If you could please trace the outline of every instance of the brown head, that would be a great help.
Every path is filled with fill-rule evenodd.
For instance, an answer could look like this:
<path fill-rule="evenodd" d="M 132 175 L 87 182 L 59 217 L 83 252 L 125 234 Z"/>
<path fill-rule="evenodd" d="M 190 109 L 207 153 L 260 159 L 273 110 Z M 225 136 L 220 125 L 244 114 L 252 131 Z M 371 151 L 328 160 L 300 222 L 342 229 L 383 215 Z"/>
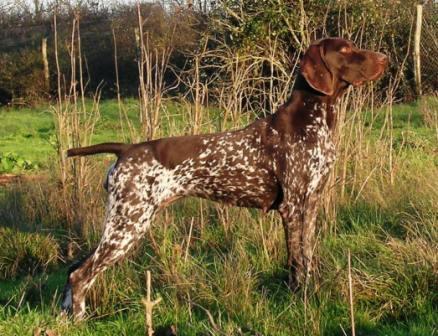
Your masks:
<path fill-rule="evenodd" d="M 305 53 L 301 61 L 300 66 L 301 73 L 309 85 L 317 91 L 325 95 L 331 96 L 349 85 L 359 86 L 366 82 L 376 80 L 381 77 L 388 63 L 388 57 L 381 53 L 357 48 L 351 41 L 340 38 L 327 38 L 313 42 Z"/>

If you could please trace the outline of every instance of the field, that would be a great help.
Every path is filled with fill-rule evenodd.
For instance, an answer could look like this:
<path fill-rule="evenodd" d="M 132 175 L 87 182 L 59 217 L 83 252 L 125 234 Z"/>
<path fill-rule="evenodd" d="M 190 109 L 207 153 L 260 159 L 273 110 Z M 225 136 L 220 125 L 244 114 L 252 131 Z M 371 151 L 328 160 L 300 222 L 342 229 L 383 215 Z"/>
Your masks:
<path fill-rule="evenodd" d="M 86 159 L 91 168 L 87 180 L 85 196 L 87 202 L 86 211 L 77 223 L 71 223 L 59 188 L 56 145 L 56 132 L 52 106 L 0 110 L 0 173 L 25 175 L 21 181 L 0 187 L 0 335 L 131 335 L 145 335 L 144 307 L 140 303 L 146 292 L 145 277 L 147 269 L 152 272 L 153 298 L 161 297 L 163 301 L 154 308 L 154 324 L 157 328 L 175 325 L 179 335 L 351 335 L 347 255 L 350 250 L 356 335 L 435 335 L 438 331 L 438 157 L 436 125 L 425 125 L 420 104 L 395 104 L 389 113 L 385 107 L 362 115 L 348 114 L 344 134 L 355 140 L 343 145 L 336 175 L 345 177 L 346 183 L 333 185 L 330 204 L 320 214 L 317 254 L 318 268 L 308 287 L 297 293 L 291 293 L 286 285 L 285 252 L 283 229 L 276 214 L 228 207 L 202 200 L 188 199 L 177 203 L 160 214 L 145 241 L 129 258 L 100 277 L 89 296 L 90 319 L 77 325 L 58 316 L 60 298 L 69 264 L 89 251 L 98 242 L 104 210 L 105 193 L 100 186 L 112 156 L 95 157 Z M 120 122 L 117 101 L 108 100 L 100 103 L 100 117 L 91 142 L 131 140 Z M 168 103 L 159 135 L 191 133 L 190 118 L 178 104 Z M 202 131 L 217 131 L 222 123 L 220 110 L 208 110 Z M 132 99 L 125 102 L 127 114 L 137 128 L 137 102 Z M 244 125 L 255 116 L 245 114 L 238 123 L 226 127 Z M 437 100 L 431 97 L 428 103 L 434 114 L 438 107 Z"/>

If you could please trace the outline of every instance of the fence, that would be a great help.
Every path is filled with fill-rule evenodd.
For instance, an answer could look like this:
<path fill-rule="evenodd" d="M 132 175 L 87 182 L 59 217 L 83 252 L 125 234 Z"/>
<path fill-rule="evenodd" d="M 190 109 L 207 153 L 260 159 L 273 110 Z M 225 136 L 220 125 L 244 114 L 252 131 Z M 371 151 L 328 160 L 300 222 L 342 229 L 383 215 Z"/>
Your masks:
<path fill-rule="evenodd" d="M 422 91 L 426 93 L 436 93 L 438 90 L 438 15 L 438 1 L 430 1 L 423 6 L 422 33 L 420 41 L 421 74 Z"/>

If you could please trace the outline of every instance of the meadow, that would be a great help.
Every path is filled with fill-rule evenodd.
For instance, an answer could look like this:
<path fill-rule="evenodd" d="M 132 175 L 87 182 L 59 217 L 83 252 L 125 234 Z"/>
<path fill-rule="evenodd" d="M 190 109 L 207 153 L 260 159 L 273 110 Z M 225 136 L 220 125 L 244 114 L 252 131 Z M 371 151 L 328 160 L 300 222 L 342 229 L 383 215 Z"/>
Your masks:
<path fill-rule="evenodd" d="M 77 325 L 59 315 L 59 302 L 69 265 L 97 244 L 102 228 L 105 200 L 102 182 L 112 156 L 101 156 L 84 159 L 89 168 L 82 192 L 85 201 L 81 202 L 73 219 L 69 217 L 75 202 L 64 198 L 59 183 L 56 119 L 53 106 L 44 105 L 32 108 L 1 108 L 0 113 L 0 172 L 25 176 L 14 183 L 0 186 L 0 335 L 145 335 L 145 316 L 141 300 L 145 295 L 145 274 L 148 269 L 152 275 L 153 297 L 163 299 L 153 310 L 153 320 L 159 336 L 160 328 L 175 324 L 179 335 L 351 335 L 347 254 L 351 252 L 351 269 L 356 335 L 436 335 L 438 326 L 438 140 L 437 125 L 424 122 L 424 104 L 412 103 L 391 105 L 372 110 L 347 111 L 340 138 L 338 163 L 318 220 L 317 270 L 307 287 L 297 293 L 291 293 L 286 284 L 287 274 L 283 229 L 277 214 L 263 214 L 255 210 L 233 208 L 203 200 L 189 199 L 178 202 L 159 214 L 146 240 L 124 261 L 101 276 L 89 295 L 89 319 Z M 99 115 L 90 142 L 136 140 L 120 120 L 118 101 L 106 100 L 99 103 Z M 158 136 L 192 133 L 193 122 L 186 106 L 169 101 L 161 116 Z M 208 132 L 239 127 L 257 118 L 248 112 L 232 122 L 225 120 L 220 109 L 206 109 L 200 131 Z M 126 114 L 135 129 L 139 128 L 137 99 L 123 101 Z M 437 114 L 438 100 L 433 97 L 426 99 L 428 111 Z"/>

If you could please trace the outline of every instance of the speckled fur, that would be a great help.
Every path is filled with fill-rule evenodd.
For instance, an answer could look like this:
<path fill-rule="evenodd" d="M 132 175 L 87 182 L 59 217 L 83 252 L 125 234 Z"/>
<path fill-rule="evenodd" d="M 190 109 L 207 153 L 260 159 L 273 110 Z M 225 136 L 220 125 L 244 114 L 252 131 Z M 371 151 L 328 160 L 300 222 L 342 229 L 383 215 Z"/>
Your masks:
<path fill-rule="evenodd" d="M 295 288 L 307 280 L 311 269 L 318 201 L 335 158 L 335 147 L 332 134 L 336 119 L 335 102 L 350 83 L 339 79 L 324 86 L 323 92 L 335 88 L 332 95 L 322 94 L 315 89 L 321 84 L 299 74 L 291 98 L 274 114 L 259 120 L 241 130 L 216 134 L 161 139 L 134 145 L 106 144 L 71 150 L 70 155 L 87 155 L 103 152 L 117 153 L 118 161 L 109 171 L 105 185 L 109 195 L 103 237 L 96 250 L 86 259 L 71 270 L 64 293 L 63 309 L 72 312 L 76 318 L 81 318 L 85 311 L 85 295 L 99 273 L 123 258 L 142 238 L 150 226 L 156 212 L 181 197 L 196 196 L 237 206 L 258 208 L 264 211 L 278 210 L 283 220 L 288 252 L 287 266 L 290 270 L 289 285 Z M 345 40 L 327 39 L 329 46 L 337 51 Z M 376 66 L 369 76 L 377 79 L 376 73 L 381 72 L 383 67 Z"/>

